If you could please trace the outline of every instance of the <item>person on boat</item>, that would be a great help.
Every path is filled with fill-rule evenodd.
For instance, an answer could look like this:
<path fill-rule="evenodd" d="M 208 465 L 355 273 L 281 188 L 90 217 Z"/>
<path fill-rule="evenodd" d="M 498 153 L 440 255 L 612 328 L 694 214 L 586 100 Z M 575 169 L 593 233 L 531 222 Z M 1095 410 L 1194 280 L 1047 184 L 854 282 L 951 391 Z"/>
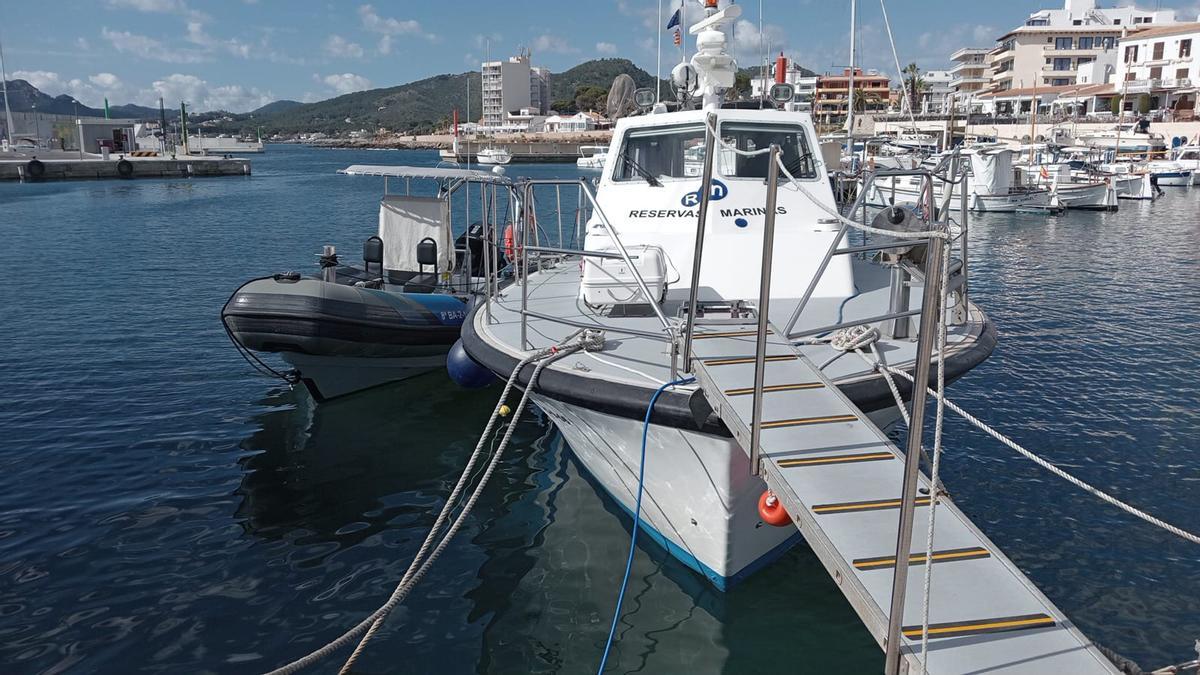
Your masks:
<path fill-rule="evenodd" d="M 1150 121 L 1147 117 L 1143 116 L 1139 118 L 1136 124 L 1136 132 L 1142 134 L 1148 134 L 1150 126 Z"/>

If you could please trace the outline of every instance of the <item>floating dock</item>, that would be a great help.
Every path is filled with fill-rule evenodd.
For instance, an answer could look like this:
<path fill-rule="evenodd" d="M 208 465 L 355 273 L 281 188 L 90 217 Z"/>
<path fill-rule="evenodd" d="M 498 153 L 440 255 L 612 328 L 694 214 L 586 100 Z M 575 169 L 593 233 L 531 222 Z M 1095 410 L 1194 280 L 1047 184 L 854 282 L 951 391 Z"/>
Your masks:
<path fill-rule="evenodd" d="M 772 326 L 767 336 L 761 421 L 760 456 L 762 476 L 879 645 L 886 649 L 905 456 L 832 382 Z M 1117 673 L 1115 667 L 946 496 L 938 497 L 929 616 L 929 673 L 1000 673 L 1049 674 Z M 756 324 L 697 327 L 693 344 L 693 369 L 704 394 L 744 450 L 750 448 L 757 336 Z M 915 536 L 903 615 L 901 656 L 912 672 L 921 672 L 922 604 L 926 560 L 925 537 L 931 500 L 929 480 L 922 474 L 914 524 Z"/>
<path fill-rule="evenodd" d="M 108 160 L 98 156 L 77 157 L 74 152 L 57 152 L 18 154 L 0 153 L 0 180 L 23 181 L 161 178 L 182 178 L 224 176 L 251 176 L 251 163 L 249 159 L 186 155 L 168 156 L 111 156 Z"/>

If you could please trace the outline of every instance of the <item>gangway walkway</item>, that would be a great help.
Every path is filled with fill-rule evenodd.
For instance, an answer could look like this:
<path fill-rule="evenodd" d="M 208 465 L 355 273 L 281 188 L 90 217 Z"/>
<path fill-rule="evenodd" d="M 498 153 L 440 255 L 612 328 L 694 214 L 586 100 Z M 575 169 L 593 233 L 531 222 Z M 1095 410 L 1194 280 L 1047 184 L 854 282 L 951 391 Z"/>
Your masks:
<path fill-rule="evenodd" d="M 905 455 L 772 325 L 767 336 L 761 421 L 760 459 L 762 475 L 875 639 L 886 648 Z M 938 501 L 933 556 L 934 571 L 930 596 L 928 673 L 1112 673 L 1119 672 L 975 525 L 945 495 Z M 698 324 L 693 338 L 692 367 L 706 398 L 744 450 L 751 446 L 757 324 Z M 905 641 L 902 652 L 911 672 L 920 672 L 925 536 L 911 553 L 902 632 Z M 914 531 L 926 532 L 930 500 L 928 478 L 921 476 Z"/>

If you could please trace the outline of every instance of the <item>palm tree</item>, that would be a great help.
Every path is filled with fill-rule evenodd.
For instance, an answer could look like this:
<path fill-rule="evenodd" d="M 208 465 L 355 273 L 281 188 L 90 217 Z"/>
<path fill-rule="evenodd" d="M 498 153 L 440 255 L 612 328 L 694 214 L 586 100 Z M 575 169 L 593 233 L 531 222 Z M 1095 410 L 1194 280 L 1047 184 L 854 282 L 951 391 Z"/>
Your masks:
<path fill-rule="evenodd" d="M 926 89 L 926 84 L 920 75 L 920 70 L 915 62 L 909 64 L 903 69 L 902 73 L 905 77 L 904 83 L 906 88 L 908 103 L 910 107 L 910 112 L 915 112 L 920 106 L 920 93 Z"/>

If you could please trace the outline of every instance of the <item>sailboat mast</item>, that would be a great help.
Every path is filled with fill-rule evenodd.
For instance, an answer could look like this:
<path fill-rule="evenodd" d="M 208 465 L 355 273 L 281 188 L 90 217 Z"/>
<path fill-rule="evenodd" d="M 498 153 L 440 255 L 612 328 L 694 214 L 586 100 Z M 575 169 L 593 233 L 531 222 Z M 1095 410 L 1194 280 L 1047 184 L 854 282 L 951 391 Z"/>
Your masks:
<path fill-rule="evenodd" d="M 854 98 L 856 47 L 856 12 L 857 0 L 851 0 L 850 7 L 850 61 L 848 85 L 848 114 L 847 121 L 849 141 L 849 151 L 853 154 L 854 112 Z"/>
<path fill-rule="evenodd" d="M 3 96 L 5 109 L 6 123 L 6 135 L 11 145 L 13 141 L 13 132 L 14 134 L 13 121 L 7 91 L 7 76 L 4 63 L 2 43 L 0 43 L 0 86 L 3 90 Z"/>

